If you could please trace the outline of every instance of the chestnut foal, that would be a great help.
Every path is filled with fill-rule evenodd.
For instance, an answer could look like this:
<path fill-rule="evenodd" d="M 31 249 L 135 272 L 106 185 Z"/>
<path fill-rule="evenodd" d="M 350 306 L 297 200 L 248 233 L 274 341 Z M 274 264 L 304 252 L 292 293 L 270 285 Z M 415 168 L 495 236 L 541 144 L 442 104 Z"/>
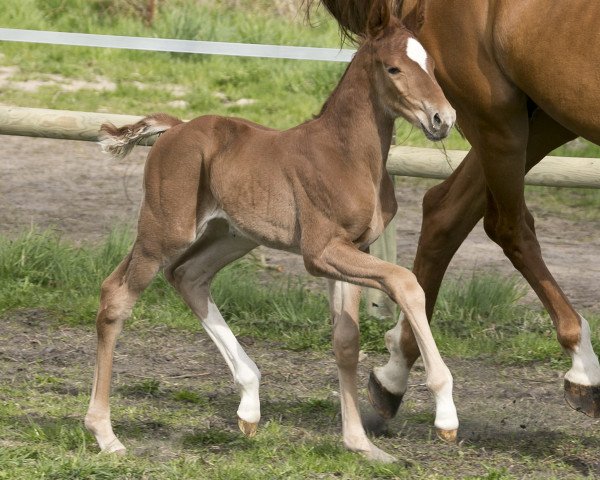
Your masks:
<path fill-rule="evenodd" d="M 365 434 L 359 415 L 356 380 L 359 346 L 358 310 L 360 286 L 381 289 L 399 305 L 415 334 L 427 372 L 427 384 L 436 400 L 435 424 L 442 438 L 455 439 L 458 421 L 452 395 L 452 378 L 437 349 L 427 321 L 424 294 L 411 271 L 368 255 L 368 247 L 380 234 L 397 210 L 393 185 L 385 166 L 396 116 L 405 117 L 434 140 L 446 137 L 456 117 L 434 77 L 433 64 L 420 44 L 397 19 L 375 12 L 371 17 L 369 30 L 343 77 L 316 118 L 287 131 L 275 131 L 242 119 L 203 116 L 186 123 L 161 113 L 121 128 L 104 124 L 103 149 L 117 157 L 124 157 L 140 139 L 164 131 L 148 155 L 137 237 L 130 253 L 103 283 L 97 321 L 98 343 L 96 371 L 91 399 L 85 422 L 104 452 L 118 452 L 126 449 L 112 431 L 109 407 L 111 372 L 116 339 L 137 298 L 161 269 L 199 319 L 228 364 L 242 399 L 237 412 L 242 433 L 253 436 L 260 418 L 259 393 L 260 372 L 236 340 L 210 297 L 210 282 L 221 268 L 262 244 L 302 255 L 308 273 L 328 278 L 334 350 L 339 373 L 344 445 L 374 460 L 391 461 L 395 459 L 372 444 Z"/>

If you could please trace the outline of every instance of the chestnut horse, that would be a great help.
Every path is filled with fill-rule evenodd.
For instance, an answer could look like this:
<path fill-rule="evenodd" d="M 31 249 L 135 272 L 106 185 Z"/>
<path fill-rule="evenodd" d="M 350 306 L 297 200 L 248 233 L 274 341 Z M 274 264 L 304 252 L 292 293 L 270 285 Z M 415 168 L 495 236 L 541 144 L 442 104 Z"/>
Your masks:
<path fill-rule="evenodd" d="M 554 149 L 579 135 L 600 145 L 600 63 L 591 61 L 590 55 L 600 50 L 598 30 L 600 3 L 581 0 L 550 2 L 546 0 L 370 0 L 322 0 L 345 31 L 363 34 L 368 11 L 385 3 L 415 33 L 435 62 L 437 79 L 457 112 L 457 122 L 472 148 L 460 166 L 446 181 L 428 191 L 423 200 L 423 224 L 413 271 L 425 292 L 427 313 L 431 317 L 443 275 L 453 255 L 477 222 L 483 217 L 485 231 L 491 239 L 501 246 L 505 254 L 534 290 L 549 313 L 556 329 L 559 343 L 572 358 L 572 368 L 566 373 L 564 381 L 566 401 L 571 407 L 593 417 L 600 417 L 600 365 L 592 347 L 590 325 L 573 307 L 545 265 L 535 231 L 533 218 L 524 201 L 524 174 Z M 369 384 L 370 398 L 381 415 L 388 418 L 395 414 L 405 391 L 408 374 L 419 353 L 410 325 L 401 320 L 385 336 L 391 356 L 388 364 L 373 371 Z"/>
<path fill-rule="evenodd" d="M 436 347 L 427 320 L 424 294 L 411 271 L 370 256 L 366 251 L 395 214 L 397 207 L 393 185 L 385 167 L 396 116 L 403 116 L 433 139 L 445 138 L 454 122 L 455 113 L 435 80 L 432 62 L 421 45 L 397 19 L 374 9 L 363 43 L 318 117 L 283 133 L 240 119 L 204 115 L 186 123 L 162 113 L 121 128 L 103 125 L 105 150 L 118 157 L 125 156 L 142 137 L 162 133 L 148 155 L 144 177 L 144 197 L 139 216 L 137 237 L 130 253 L 103 283 L 97 320 L 98 348 L 93 390 L 85 422 L 104 452 L 121 452 L 126 449 L 113 432 L 110 419 L 109 394 L 115 341 L 137 298 L 161 269 L 202 323 L 229 366 L 242 399 L 237 412 L 241 431 L 252 437 L 260 420 L 259 370 L 240 345 L 212 301 L 209 288 L 215 273 L 259 244 L 301 254 L 308 272 L 328 278 L 334 352 L 339 374 L 344 446 L 373 460 L 394 461 L 393 457 L 375 447 L 365 434 L 358 409 L 356 378 L 359 348 L 358 305 L 360 286 L 378 288 L 390 296 L 401 308 L 416 337 L 427 371 L 427 384 L 436 399 L 436 423 L 440 436 L 455 439 L 458 422 L 452 396 L 452 378 Z"/>

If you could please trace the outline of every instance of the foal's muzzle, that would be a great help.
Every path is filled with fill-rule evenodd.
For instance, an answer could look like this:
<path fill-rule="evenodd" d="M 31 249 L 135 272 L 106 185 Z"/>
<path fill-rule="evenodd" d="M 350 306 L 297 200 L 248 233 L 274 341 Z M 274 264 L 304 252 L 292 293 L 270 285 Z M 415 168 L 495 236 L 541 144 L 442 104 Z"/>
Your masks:
<path fill-rule="evenodd" d="M 425 135 L 429 140 L 438 141 L 447 137 L 456 119 L 456 111 L 451 107 L 449 106 L 445 108 L 437 110 L 433 109 L 428 109 L 427 114 L 427 122 L 421 122 L 421 127 Z"/>

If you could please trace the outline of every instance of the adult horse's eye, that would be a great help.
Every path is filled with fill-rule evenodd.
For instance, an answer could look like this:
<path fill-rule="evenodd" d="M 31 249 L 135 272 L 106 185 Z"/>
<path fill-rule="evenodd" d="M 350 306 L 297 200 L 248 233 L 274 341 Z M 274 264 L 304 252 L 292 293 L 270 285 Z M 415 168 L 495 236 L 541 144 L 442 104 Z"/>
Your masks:
<path fill-rule="evenodd" d="M 388 67 L 387 70 L 387 72 L 393 75 L 400 73 L 400 69 L 395 67 Z"/>

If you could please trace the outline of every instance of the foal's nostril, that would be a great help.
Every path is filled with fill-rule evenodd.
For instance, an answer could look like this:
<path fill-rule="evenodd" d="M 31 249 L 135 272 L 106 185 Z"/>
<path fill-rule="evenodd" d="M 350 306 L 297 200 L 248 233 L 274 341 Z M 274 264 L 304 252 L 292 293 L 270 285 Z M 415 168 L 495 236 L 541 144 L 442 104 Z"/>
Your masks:
<path fill-rule="evenodd" d="M 442 120 L 438 113 L 437 113 L 433 116 L 432 121 L 433 126 L 435 129 L 439 129 L 440 128 L 442 124 Z"/>

